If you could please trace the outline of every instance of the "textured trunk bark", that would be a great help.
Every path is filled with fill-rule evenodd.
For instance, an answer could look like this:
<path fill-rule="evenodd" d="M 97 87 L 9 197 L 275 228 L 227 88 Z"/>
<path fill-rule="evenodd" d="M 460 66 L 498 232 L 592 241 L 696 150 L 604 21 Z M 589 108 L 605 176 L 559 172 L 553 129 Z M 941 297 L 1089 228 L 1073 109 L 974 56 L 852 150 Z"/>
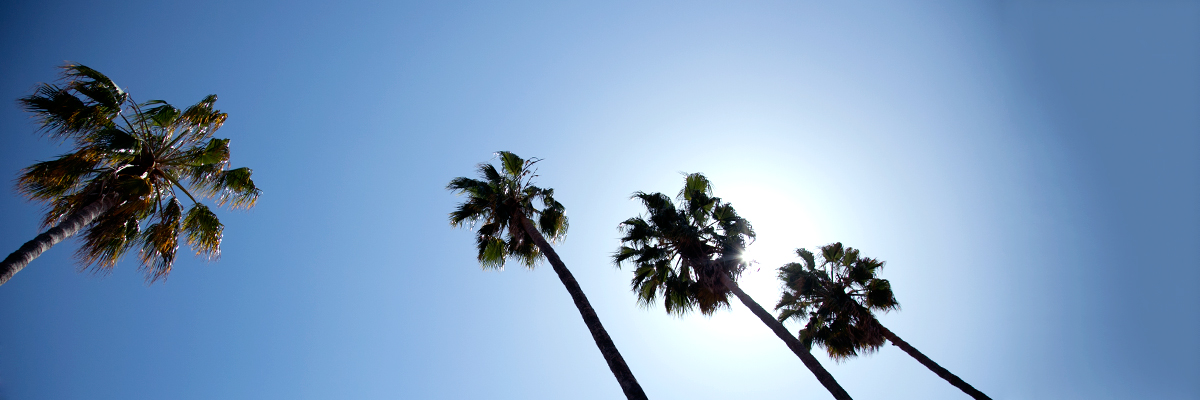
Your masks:
<path fill-rule="evenodd" d="M 69 216 L 57 225 L 27 242 L 16 251 L 12 253 L 0 263 L 0 285 L 4 284 L 16 273 L 22 269 L 46 250 L 65 239 L 74 235 L 81 229 L 92 222 L 99 216 L 115 207 L 119 202 L 119 195 L 115 193 L 110 193 Z"/>
<path fill-rule="evenodd" d="M 889 330 L 876 322 L 881 329 L 887 339 L 895 345 L 900 348 L 936 374 L 975 399 L 980 400 L 992 400 L 988 396 L 973 387 L 958 377 L 939 365 L 923 354 Z"/>
<path fill-rule="evenodd" d="M 720 277 L 722 281 L 734 294 L 780 338 L 784 341 L 787 345 L 801 360 L 804 364 L 817 378 L 820 383 L 838 400 L 852 400 L 849 395 L 836 381 L 832 376 L 802 344 L 799 340 L 795 337 L 776 319 L 743 291 L 729 277 L 722 273 Z"/>
<path fill-rule="evenodd" d="M 520 219 L 521 226 L 533 239 L 538 247 L 548 260 L 571 296 L 592 336 L 627 398 L 631 400 L 646 400 L 647 397 L 603 326 L 576 280 L 547 241 L 535 228 L 530 220 L 522 215 Z"/>

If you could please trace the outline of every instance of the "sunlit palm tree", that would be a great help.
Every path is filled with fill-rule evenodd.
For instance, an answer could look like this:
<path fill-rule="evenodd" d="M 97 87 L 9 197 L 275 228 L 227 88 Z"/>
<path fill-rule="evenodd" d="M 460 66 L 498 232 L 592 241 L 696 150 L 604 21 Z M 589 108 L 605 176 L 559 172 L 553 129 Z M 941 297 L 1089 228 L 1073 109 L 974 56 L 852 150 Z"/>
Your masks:
<path fill-rule="evenodd" d="M 19 99 L 20 104 L 40 121 L 42 131 L 51 138 L 73 142 L 73 151 L 50 161 L 38 162 L 23 170 L 17 182 L 17 191 L 31 199 L 48 204 L 43 224 L 51 228 L 23 246 L 0 263 L 0 285 L 47 249 L 85 228 L 82 244 L 77 253 L 83 268 L 92 267 L 95 271 L 108 272 L 130 249 L 137 249 L 148 282 L 165 279 L 172 268 L 181 235 L 197 255 L 212 259 L 219 257 L 223 225 L 201 198 L 215 198 L 215 205 L 241 209 L 253 206 L 261 191 L 254 185 L 249 168 L 229 169 L 229 140 L 211 137 L 226 119 L 226 114 L 214 109 L 215 94 L 182 111 L 158 99 L 138 104 L 105 75 L 80 64 L 63 66 L 63 85 L 41 84 L 32 95 Z"/>
<path fill-rule="evenodd" d="M 457 227 L 468 224 L 473 228 L 477 227 L 477 258 L 484 269 L 500 269 L 510 257 L 531 269 L 543 256 L 547 259 L 571 296 L 592 336 L 626 396 L 629 400 L 643 400 L 647 398 L 645 394 L 609 336 L 576 280 L 551 246 L 548 240 L 557 241 L 565 236 L 568 226 L 563 205 L 553 198 L 553 189 L 543 189 L 531 184 L 536 174 L 532 167 L 539 159 L 525 160 L 510 152 L 502 151 L 497 153 L 501 162 L 501 170 L 489 163 L 478 164 L 478 171 L 482 180 L 459 177 L 452 180 L 446 188 L 468 197 L 450 215 L 450 225 Z"/>
<path fill-rule="evenodd" d="M 614 255 L 614 262 L 619 266 L 623 263 L 630 263 L 635 269 L 632 287 L 642 305 L 651 306 L 661 297 L 667 313 L 682 315 L 695 308 L 706 315 L 729 305 L 729 294 L 733 294 L 769 327 L 801 360 L 836 399 L 851 399 L 846 392 L 800 342 L 782 324 L 738 287 L 736 281 L 749 263 L 741 257 L 748 241 L 756 237 L 751 224 L 739 216 L 732 206 L 713 196 L 709 180 L 698 172 L 687 175 L 684 187 L 678 195 L 678 205 L 665 194 L 637 192 L 633 196 L 645 205 L 647 212 L 644 216 L 631 218 L 621 223 L 622 245 Z"/>
<path fill-rule="evenodd" d="M 776 308 L 780 313 L 777 319 L 782 322 L 788 319 L 807 320 L 805 327 L 799 332 L 800 341 L 808 348 L 815 344 L 825 347 L 830 357 L 840 360 L 875 351 L 889 340 L 942 378 L 976 399 L 982 400 L 990 398 L 937 364 L 882 325 L 871 311 L 885 312 L 899 308 L 888 280 L 877 277 L 877 272 L 885 264 L 878 260 L 861 256 L 859 250 L 835 243 L 821 247 L 821 262 L 817 262 L 813 253 L 799 248 L 796 253 L 803 261 L 786 264 L 779 269 L 779 277 L 784 283 L 784 292 Z"/>

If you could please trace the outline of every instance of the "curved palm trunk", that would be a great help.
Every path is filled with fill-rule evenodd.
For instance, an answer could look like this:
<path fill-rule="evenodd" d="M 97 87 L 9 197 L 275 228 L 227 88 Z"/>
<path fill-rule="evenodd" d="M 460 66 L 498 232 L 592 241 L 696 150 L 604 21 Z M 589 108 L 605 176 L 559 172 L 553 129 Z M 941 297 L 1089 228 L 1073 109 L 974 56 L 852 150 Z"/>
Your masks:
<path fill-rule="evenodd" d="M 578 283 L 554 250 L 540 233 L 526 217 L 522 215 L 518 217 L 523 228 L 533 239 L 541 252 L 545 255 L 572 298 L 610 369 L 618 381 L 628 400 L 644 400 L 648 399 L 597 316 Z"/>
<path fill-rule="evenodd" d="M 21 246 L 18 250 L 12 253 L 0 263 L 0 285 L 6 283 L 13 275 L 21 270 L 34 259 L 54 245 L 69 237 L 73 236 L 81 229 L 92 222 L 98 217 L 116 206 L 119 202 L 119 196 L 116 192 L 104 196 L 69 216 L 60 223 Z"/>
<path fill-rule="evenodd" d="M 719 274 L 723 284 L 728 288 L 757 316 L 780 338 L 784 341 L 787 345 L 801 360 L 804 364 L 817 378 L 820 383 L 838 400 L 852 400 L 849 395 L 836 381 L 832 376 L 804 346 L 796 337 L 792 336 L 782 324 L 750 297 L 734 282 L 724 274 Z"/>
<path fill-rule="evenodd" d="M 895 345 L 900 348 L 936 374 L 975 399 L 980 400 L 992 400 L 988 396 L 973 387 L 958 377 L 936 363 L 923 354 L 882 325 L 876 322 L 886 338 Z"/>

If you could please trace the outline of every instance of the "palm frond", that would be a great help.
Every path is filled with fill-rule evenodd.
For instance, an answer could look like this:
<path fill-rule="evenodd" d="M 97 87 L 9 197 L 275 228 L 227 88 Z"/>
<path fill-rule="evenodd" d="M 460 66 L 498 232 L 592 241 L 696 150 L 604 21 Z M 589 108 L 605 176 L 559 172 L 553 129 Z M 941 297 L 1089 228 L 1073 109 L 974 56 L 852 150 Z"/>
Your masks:
<path fill-rule="evenodd" d="M 182 229 L 188 244 L 193 250 L 197 256 L 210 260 L 214 260 L 220 257 L 220 248 L 224 227 L 214 212 L 205 205 L 197 203 L 189 208 L 183 221 Z"/>
<path fill-rule="evenodd" d="M 135 120 L 139 123 L 159 128 L 171 129 L 177 119 L 181 113 L 179 109 L 162 100 L 151 100 L 141 105 L 143 111 L 135 116 Z"/>
<path fill-rule="evenodd" d="M 225 171 L 219 175 L 213 187 L 218 190 L 214 193 L 218 196 L 217 204 L 221 206 L 228 204 L 235 209 L 252 207 L 261 193 L 251 178 L 252 170 L 245 167 Z"/>
<path fill-rule="evenodd" d="M 90 99 L 98 105 L 113 111 L 119 110 L 123 103 L 128 100 L 128 96 L 109 78 L 100 72 L 86 66 L 78 64 L 70 64 L 63 67 L 64 77 L 68 79 L 67 89 L 73 90 Z"/>
<path fill-rule="evenodd" d="M 506 243 L 500 238 L 488 235 L 477 235 L 477 241 L 479 253 L 477 258 L 484 269 L 502 269 L 505 263 L 505 259 L 507 258 Z"/>
<path fill-rule="evenodd" d="M 41 126 L 40 131 L 55 139 L 77 139 L 85 137 L 92 131 L 109 125 L 116 112 L 95 104 L 88 104 L 67 90 L 51 84 L 44 84 L 36 89 L 35 94 L 21 98 L 17 100 L 24 110 L 33 113 Z"/>
<path fill-rule="evenodd" d="M 543 209 L 538 212 L 538 222 L 537 227 L 549 242 L 553 242 L 557 241 L 565 236 L 569 226 L 569 222 L 564 212 L 565 208 L 562 204 L 556 201 L 553 196 L 553 189 L 540 189 L 537 195 L 543 204 Z"/>
<path fill-rule="evenodd" d="M 106 273 L 112 269 L 123 254 L 130 250 L 137 241 L 140 233 L 137 216 L 138 210 L 137 206 L 122 205 L 102 216 L 89 226 L 83 235 L 83 244 L 76 252 L 81 264 L 81 268 L 91 267 L 94 273 Z"/>
<path fill-rule="evenodd" d="M 101 160 L 88 152 L 82 151 L 65 154 L 54 160 L 36 163 L 24 169 L 17 180 L 17 191 L 31 199 L 41 201 L 47 201 L 57 197 L 62 196 L 77 190 L 86 183 L 86 177 L 95 173 L 98 165 Z"/>
<path fill-rule="evenodd" d="M 229 143 L 230 139 L 214 139 L 209 140 L 203 147 L 198 146 L 194 148 L 187 150 L 170 160 L 176 164 L 190 166 L 206 166 L 213 165 L 223 167 L 227 164 L 230 156 Z"/>
<path fill-rule="evenodd" d="M 139 256 L 142 262 L 142 269 L 145 273 L 147 281 L 152 283 L 160 279 L 164 279 L 171 269 L 175 260 L 178 247 L 178 239 L 181 227 L 182 208 L 180 202 L 172 197 L 160 213 L 160 220 L 148 226 L 139 238 L 142 246 Z"/>
<path fill-rule="evenodd" d="M 505 151 L 500 151 L 496 153 L 501 159 L 501 164 L 505 174 L 518 179 L 522 176 L 525 171 L 526 162 L 522 158 L 511 152 Z"/>
<path fill-rule="evenodd" d="M 208 95 L 199 102 L 185 109 L 176 121 L 178 128 L 182 130 L 181 136 L 184 140 L 193 141 L 200 141 L 209 138 L 213 132 L 220 128 L 227 118 L 227 114 L 219 111 L 213 107 L 217 99 L 217 95 Z"/>

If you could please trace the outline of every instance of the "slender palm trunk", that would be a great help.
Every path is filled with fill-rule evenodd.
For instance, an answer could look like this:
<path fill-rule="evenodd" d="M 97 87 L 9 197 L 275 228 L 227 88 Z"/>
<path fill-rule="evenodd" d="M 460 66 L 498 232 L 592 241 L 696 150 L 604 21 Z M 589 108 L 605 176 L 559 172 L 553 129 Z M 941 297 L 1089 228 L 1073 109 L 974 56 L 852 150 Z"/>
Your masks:
<path fill-rule="evenodd" d="M 798 339 L 794 336 L 777 320 L 750 297 L 734 282 L 724 274 L 720 274 L 721 281 L 731 291 L 780 338 L 784 341 L 787 345 L 801 360 L 804 364 L 817 378 L 820 383 L 838 400 L 852 400 L 849 395 L 836 381 L 832 376 L 804 346 Z"/>
<path fill-rule="evenodd" d="M 977 400 L 992 400 L 988 396 L 973 387 L 958 377 L 936 363 L 923 354 L 882 325 L 877 323 L 877 324 L 887 339 L 895 345 L 903 350 L 923 365 L 951 384 Z"/>
<path fill-rule="evenodd" d="M 98 217 L 119 204 L 119 195 L 115 192 L 106 195 L 69 216 L 57 225 L 27 242 L 16 251 L 12 253 L 0 263 L 0 285 L 6 283 L 13 275 L 21 270 L 34 259 L 54 245 L 69 237 L 75 235 L 78 231 L 92 222 Z"/>
<path fill-rule="evenodd" d="M 520 223 L 524 230 L 532 237 L 539 249 L 547 258 L 574 301 L 596 344 L 607 362 L 610 369 L 618 381 L 628 400 L 647 400 L 647 397 L 603 326 L 595 311 L 590 304 L 578 283 L 554 250 L 541 234 L 525 216 L 519 215 Z"/>

